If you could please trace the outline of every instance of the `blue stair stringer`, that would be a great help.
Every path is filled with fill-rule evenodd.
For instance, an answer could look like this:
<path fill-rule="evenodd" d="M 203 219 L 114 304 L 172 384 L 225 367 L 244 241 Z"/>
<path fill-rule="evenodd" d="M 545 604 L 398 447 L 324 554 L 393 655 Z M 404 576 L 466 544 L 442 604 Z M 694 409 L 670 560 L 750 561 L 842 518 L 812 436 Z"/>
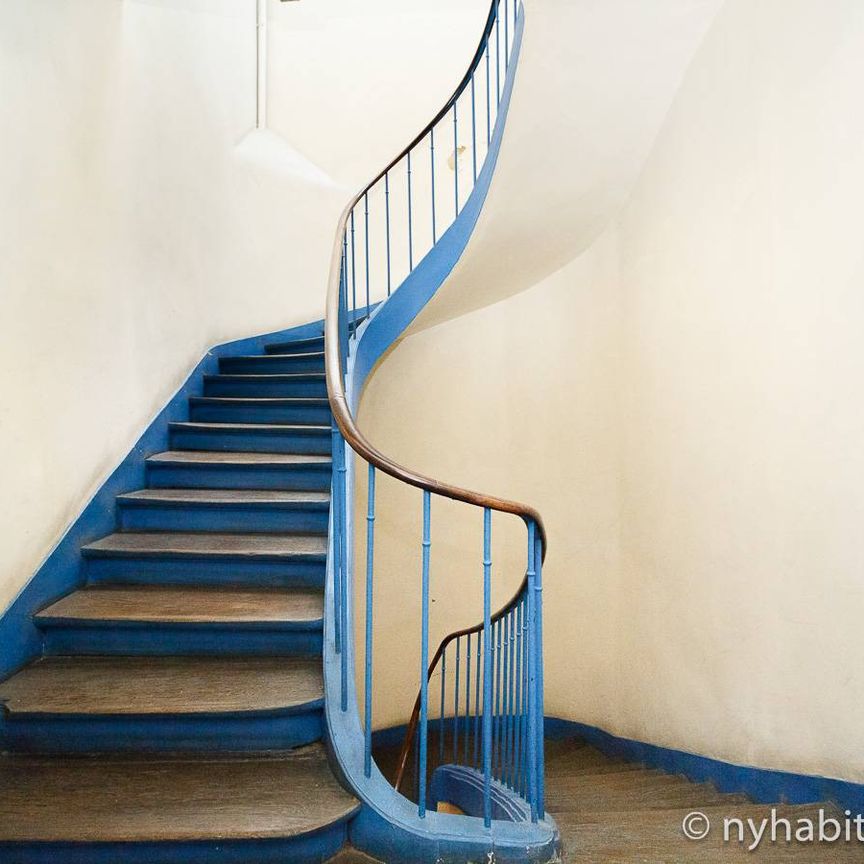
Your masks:
<path fill-rule="evenodd" d="M 483 819 L 428 811 L 421 819 L 416 805 L 397 792 L 373 763 L 371 777 L 365 777 L 363 735 L 354 682 L 355 651 L 352 631 L 344 641 L 348 652 L 348 710 L 340 710 L 340 660 L 335 648 L 333 618 L 333 533 L 331 528 L 329 544 L 325 626 L 325 711 L 328 733 L 335 758 L 348 786 L 361 801 L 361 811 L 351 824 L 349 832 L 353 845 L 390 864 L 448 864 L 479 861 L 497 864 L 559 861 L 560 838 L 556 824 L 550 816 L 533 825 L 526 802 L 506 789 L 501 792 L 508 797 L 508 819 L 494 819 L 490 828 L 483 828 Z M 463 253 L 476 224 L 489 189 L 501 143 L 517 67 L 525 14 L 520 11 L 499 111 L 486 160 L 473 189 L 458 217 L 401 285 L 358 328 L 357 348 L 348 360 L 347 385 L 350 412 L 356 415 L 360 393 L 375 364 L 400 336 L 443 283 Z M 348 544 L 348 627 L 353 625 L 352 544 Z M 353 459 L 348 458 L 348 502 L 353 500 Z M 346 536 L 353 536 L 353 508 L 347 507 Z"/>

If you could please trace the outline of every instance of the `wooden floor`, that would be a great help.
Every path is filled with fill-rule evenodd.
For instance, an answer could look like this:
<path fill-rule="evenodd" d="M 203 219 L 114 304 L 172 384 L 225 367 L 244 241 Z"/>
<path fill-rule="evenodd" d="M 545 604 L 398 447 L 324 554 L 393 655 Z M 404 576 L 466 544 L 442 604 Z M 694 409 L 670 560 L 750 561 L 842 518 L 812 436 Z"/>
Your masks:
<path fill-rule="evenodd" d="M 558 824 L 563 840 L 563 864 L 721 864 L 728 861 L 750 860 L 770 864 L 829 864 L 833 862 L 864 862 L 864 844 L 769 843 L 764 841 L 753 853 L 736 843 L 723 843 L 722 826 L 724 817 L 760 820 L 771 818 L 771 805 L 752 804 L 745 796 L 720 794 L 711 784 L 696 783 L 637 765 L 614 761 L 581 741 L 547 742 L 547 808 Z M 713 828 L 708 838 L 700 841 L 686 839 L 681 828 L 684 818 L 696 809 L 710 818 Z M 792 820 L 807 817 L 818 819 L 820 805 L 836 818 L 843 816 L 832 804 L 777 807 L 777 815 Z M 399 748 L 388 747 L 376 751 L 376 762 L 391 781 Z M 350 856 L 337 864 L 355 864 Z M 356 864 L 365 864 L 365 859 L 357 858 Z"/>
<path fill-rule="evenodd" d="M 329 768 L 323 745 L 317 744 L 273 756 L 215 757 L 86 757 L 58 759 L 17 756 L 0 757 L 0 841 L 63 841 L 67 842 L 186 841 L 212 839 L 283 838 L 312 831 L 353 814 L 359 804 L 339 785 Z"/>

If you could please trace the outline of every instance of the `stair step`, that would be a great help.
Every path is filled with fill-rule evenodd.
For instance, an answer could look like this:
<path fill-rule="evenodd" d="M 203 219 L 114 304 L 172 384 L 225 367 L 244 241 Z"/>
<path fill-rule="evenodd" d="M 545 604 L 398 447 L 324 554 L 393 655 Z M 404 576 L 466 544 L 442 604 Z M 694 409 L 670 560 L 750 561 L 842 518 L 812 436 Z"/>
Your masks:
<path fill-rule="evenodd" d="M 314 839 L 306 849 L 290 844 L 279 861 L 323 860 L 336 852 L 345 839 L 345 822 L 358 811 L 358 802 L 339 785 L 329 768 L 324 747 L 316 744 L 273 756 L 180 757 L 110 756 L 65 759 L 13 756 L 0 757 L 0 843 L 148 844 L 138 857 L 134 845 L 114 854 L 113 860 L 133 864 L 166 860 L 160 848 L 149 844 L 202 843 L 214 847 L 199 859 L 216 862 L 241 859 L 229 855 L 234 843 Z M 247 860 L 259 860 L 251 851 Z"/>
<path fill-rule="evenodd" d="M 315 397 L 322 398 L 327 396 L 326 380 L 324 373 L 300 373 L 292 374 L 223 375 L 204 375 L 204 396 L 263 397 Z"/>
<path fill-rule="evenodd" d="M 81 589 L 48 606 L 35 616 L 35 621 L 45 634 L 45 651 L 49 654 L 271 654 L 318 655 L 321 651 L 323 628 L 323 593 L 311 590 L 231 589 L 104 585 Z"/>
<path fill-rule="evenodd" d="M 304 339 L 282 342 L 277 342 L 266 345 L 264 350 L 268 354 L 304 353 L 324 351 L 325 341 L 323 335 Z"/>
<path fill-rule="evenodd" d="M 226 374 L 288 374 L 302 372 L 323 372 L 325 367 L 325 356 L 323 351 L 306 353 L 296 352 L 281 354 L 269 353 L 265 355 L 225 357 L 219 359 L 219 372 Z"/>
<path fill-rule="evenodd" d="M 31 752 L 91 752 L 97 750 L 273 749 L 296 746 L 320 739 L 322 728 L 323 676 L 320 658 L 272 657 L 134 657 L 130 656 L 98 657 L 43 657 L 0 684 L 0 701 L 5 707 L 4 723 L 0 724 L 1 749 Z"/>
<path fill-rule="evenodd" d="M 330 453 L 332 432 L 330 426 L 313 425 L 171 422 L 169 426 L 170 443 L 173 450 L 205 450 L 209 451 L 286 453 L 299 454 L 326 454 Z"/>
<path fill-rule="evenodd" d="M 87 563 L 87 572 L 91 579 L 103 582 L 154 581 L 189 584 L 244 584 L 262 587 L 269 585 L 322 585 L 328 538 L 324 535 L 304 534 L 245 534 L 190 532 L 124 532 L 112 534 L 81 548 Z"/>
<path fill-rule="evenodd" d="M 332 466 L 331 457 L 324 455 L 246 452 L 168 451 L 153 455 L 146 460 L 149 485 L 160 488 L 189 487 L 215 489 L 237 488 L 248 489 L 329 490 Z"/>
<path fill-rule="evenodd" d="M 324 398 L 249 398 L 227 397 L 191 397 L 189 401 L 190 407 L 190 419 L 194 422 L 227 422 L 244 423 L 329 425 L 332 418 L 328 400 Z"/>
<path fill-rule="evenodd" d="M 224 490 L 160 488 L 134 491 L 117 497 L 121 530 L 127 531 L 167 531 L 315 533 L 327 533 L 329 514 L 329 496 L 328 492 L 312 491 L 231 489 Z"/>

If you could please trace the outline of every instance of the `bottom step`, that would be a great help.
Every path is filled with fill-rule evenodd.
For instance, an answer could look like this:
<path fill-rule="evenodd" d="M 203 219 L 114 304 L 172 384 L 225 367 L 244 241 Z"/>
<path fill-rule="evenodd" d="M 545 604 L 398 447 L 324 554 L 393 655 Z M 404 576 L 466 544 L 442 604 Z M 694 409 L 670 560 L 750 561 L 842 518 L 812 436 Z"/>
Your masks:
<path fill-rule="evenodd" d="M 180 758 L 98 757 L 59 759 L 0 756 L 0 860 L 13 864 L 104 862 L 131 864 L 192 864 L 196 862 L 321 862 L 335 854 L 346 840 L 346 822 L 358 810 L 358 802 L 338 784 L 329 768 L 324 747 L 317 744 L 286 753 L 263 757 L 184 757 Z"/>

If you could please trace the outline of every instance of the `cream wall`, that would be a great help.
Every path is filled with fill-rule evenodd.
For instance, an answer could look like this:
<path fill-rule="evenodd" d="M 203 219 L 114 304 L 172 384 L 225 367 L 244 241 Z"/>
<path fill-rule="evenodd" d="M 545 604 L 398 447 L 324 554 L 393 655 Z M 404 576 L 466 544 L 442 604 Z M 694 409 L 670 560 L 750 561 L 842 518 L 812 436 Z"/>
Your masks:
<path fill-rule="evenodd" d="M 390 454 L 435 476 L 536 504 L 549 523 L 550 545 L 545 577 L 548 712 L 603 727 L 618 734 L 741 763 L 864 781 L 864 676 L 855 660 L 864 647 L 861 634 L 864 486 L 864 412 L 857 397 L 863 370 L 864 264 L 858 216 L 864 192 L 864 121 L 858 107 L 864 62 L 864 8 L 855 0 L 728 0 L 696 55 L 625 206 L 591 247 L 561 270 L 513 298 L 410 335 L 385 359 L 363 399 L 360 421 L 373 442 Z M 495 273 L 503 250 L 484 235 L 473 242 L 452 281 L 466 288 L 465 271 Z M 408 634 L 395 628 L 388 655 L 408 658 L 402 718 L 416 691 L 417 671 Z M 450 579 L 447 562 L 432 571 L 438 597 L 462 597 L 470 583 Z M 405 597 L 416 596 L 419 570 L 411 568 Z M 402 503 L 380 505 L 379 532 L 392 511 Z M 379 697 L 384 718 L 399 714 L 389 700 Z M 513 550 L 506 573 L 516 573 L 520 561 Z M 485 213 L 506 223 L 506 209 Z M 521 239 L 531 255 L 531 229 Z"/>
<path fill-rule="evenodd" d="M 254 132 L 256 99 L 255 0 L 46 0 L 34 4 L 2 0 L 0 4 L 0 301 L 0 449 L 3 479 L 0 489 L 0 609 L 8 605 L 92 495 L 210 346 L 231 339 L 279 329 L 321 317 L 335 221 L 347 197 L 436 110 L 464 69 L 485 17 L 486 0 L 438 4 L 434 10 L 394 15 L 392 0 L 367 0 L 361 9 L 345 0 L 290 4 L 270 0 L 268 86 L 269 132 Z M 410 110 L 391 109 L 410 95 Z M 308 41 L 317 50 L 301 53 L 297 46 Z M 354 42 L 375 49 L 360 55 Z"/>

